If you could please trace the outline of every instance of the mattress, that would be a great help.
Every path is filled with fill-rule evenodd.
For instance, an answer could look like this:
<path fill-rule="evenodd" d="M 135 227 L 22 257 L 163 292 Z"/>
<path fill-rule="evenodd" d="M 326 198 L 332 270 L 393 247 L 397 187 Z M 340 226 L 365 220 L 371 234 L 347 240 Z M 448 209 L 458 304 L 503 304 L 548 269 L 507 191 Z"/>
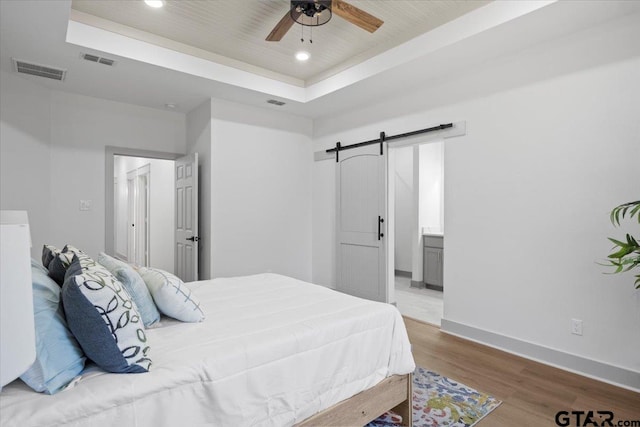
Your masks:
<path fill-rule="evenodd" d="M 89 364 L 78 383 L 69 389 L 52 396 L 35 393 L 19 380 L 7 385 L 0 394 L 0 425 L 5 426 L 103 426 L 108 425 L 131 426 L 287 426 L 301 421 L 339 402 L 375 385 L 388 376 L 413 372 L 415 366 L 403 320 L 394 306 L 353 297 L 319 286 L 276 274 L 263 274 L 234 278 L 224 278 L 188 283 L 207 316 L 203 323 L 183 323 L 164 317 L 160 326 L 148 330 L 153 364 L 150 372 L 142 374 L 109 374 Z"/>

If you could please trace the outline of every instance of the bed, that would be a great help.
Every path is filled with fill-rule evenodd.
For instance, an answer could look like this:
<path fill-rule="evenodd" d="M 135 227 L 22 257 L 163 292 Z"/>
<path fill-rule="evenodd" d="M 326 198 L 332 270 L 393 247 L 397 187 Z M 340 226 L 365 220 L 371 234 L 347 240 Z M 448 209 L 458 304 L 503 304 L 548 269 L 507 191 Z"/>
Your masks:
<path fill-rule="evenodd" d="M 319 286 L 276 274 L 262 274 L 250 276 L 200 281 L 187 284 L 201 304 L 207 317 L 202 323 L 182 323 L 163 316 L 159 326 L 146 330 L 152 349 L 153 364 L 150 372 L 142 374 L 110 374 L 90 364 L 73 387 L 52 396 L 35 393 L 19 380 L 9 383 L 0 394 L 0 425 L 7 426 L 93 425 L 150 426 L 174 425 L 191 426 L 205 425 L 220 426 L 362 425 L 393 408 L 404 416 L 404 423 L 411 426 L 411 375 L 415 366 L 403 320 L 395 307 L 350 296 Z"/>

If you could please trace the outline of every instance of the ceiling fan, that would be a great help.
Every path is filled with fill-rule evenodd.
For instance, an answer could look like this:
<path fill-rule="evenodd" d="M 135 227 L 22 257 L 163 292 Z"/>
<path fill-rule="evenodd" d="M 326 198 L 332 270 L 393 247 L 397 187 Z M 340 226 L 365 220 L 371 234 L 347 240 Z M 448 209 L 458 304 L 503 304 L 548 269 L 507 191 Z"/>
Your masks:
<path fill-rule="evenodd" d="M 267 37 L 265 41 L 280 41 L 290 28 L 296 23 L 307 26 L 316 26 L 321 25 L 329 21 L 333 13 L 353 24 L 371 33 L 377 30 L 383 23 L 383 21 L 368 13 L 342 0 L 291 0 L 290 9 L 282 18 Z"/>

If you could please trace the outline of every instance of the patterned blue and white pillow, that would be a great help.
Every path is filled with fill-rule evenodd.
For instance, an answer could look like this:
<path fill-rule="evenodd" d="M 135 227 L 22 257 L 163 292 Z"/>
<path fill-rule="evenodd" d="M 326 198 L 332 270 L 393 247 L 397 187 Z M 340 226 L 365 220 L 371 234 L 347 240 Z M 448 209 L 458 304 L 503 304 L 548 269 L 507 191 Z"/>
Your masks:
<path fill-rule="evenodd" d="M 191 291 L 184 283 L 184 282 L 172 274 L 159 269 L 148 267 L 142 267 L 137 271 L 143 279 L 150 291 L 154 301 L 159 310 L 164 314 L 184 322 L 199 322 L 204 320 L 204 314 L 197 299 L 192 295 Z"/>
<path fill-rule="evenodd" d="M 68 269 L 62 289 L 62 300 L 69 327 L 87 356 L 105 371 L 119 373 L 138 373 L 147 372 L 151 366 L 150 349 L 142 319 L 133 301 L 122 284 L 104 267 L 89 258 L 81 259 L 76 255 Z"/>
<path fill-rule="evenodd" d="M 98 263 L 107 268 L 123 285 L 133 299 L 142 317 L 145 327 L 149 327 L 160 320 L 160 314 L 145 283 L 138 273 L 129 265 L 102 252 L 98 256 Z"/>

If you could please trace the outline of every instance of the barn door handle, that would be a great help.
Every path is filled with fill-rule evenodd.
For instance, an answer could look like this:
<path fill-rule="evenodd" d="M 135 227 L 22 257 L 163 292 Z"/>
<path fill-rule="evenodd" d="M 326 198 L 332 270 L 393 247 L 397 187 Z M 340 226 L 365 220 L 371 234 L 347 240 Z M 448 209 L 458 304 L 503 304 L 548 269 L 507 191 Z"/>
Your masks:
<path fill-rule="evenodd" d="M 199 241 L 199 237 L 195 236 L 190 237 L 186 238 L 186 240 L 195 242 Z"/>
<path fill-rule="evenodd" d="M 378 217 L 378 240 L 381 240 L 382 237 L 384 237 L 384 233 L 381 232 L 381 224 L 384 223 L 384 219 L 379 216 Z"/>

